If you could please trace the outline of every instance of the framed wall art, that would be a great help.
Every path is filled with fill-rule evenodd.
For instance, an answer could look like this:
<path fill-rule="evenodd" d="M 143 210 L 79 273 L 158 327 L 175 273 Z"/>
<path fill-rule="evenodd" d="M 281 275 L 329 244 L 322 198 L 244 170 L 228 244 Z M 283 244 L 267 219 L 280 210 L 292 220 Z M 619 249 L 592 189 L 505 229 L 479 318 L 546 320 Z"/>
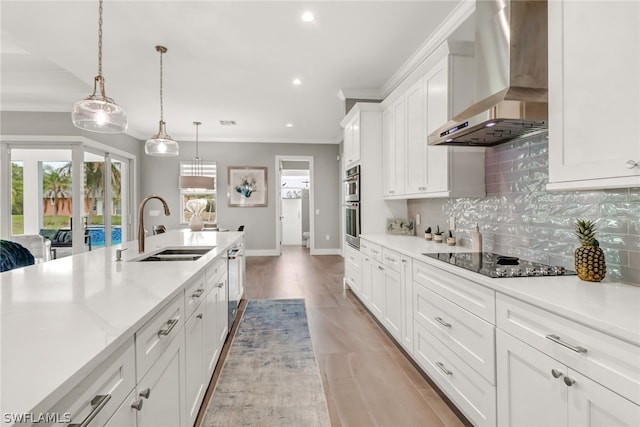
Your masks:
<path fill-rule="evenodd" d="M 227 195 L 228 207 L 266 207 L 268 204 L 268 194 L 267 167 L 239 166 L 229 166 L 227 169 L 228 172 L 227 177 L 228 188 Z"/>

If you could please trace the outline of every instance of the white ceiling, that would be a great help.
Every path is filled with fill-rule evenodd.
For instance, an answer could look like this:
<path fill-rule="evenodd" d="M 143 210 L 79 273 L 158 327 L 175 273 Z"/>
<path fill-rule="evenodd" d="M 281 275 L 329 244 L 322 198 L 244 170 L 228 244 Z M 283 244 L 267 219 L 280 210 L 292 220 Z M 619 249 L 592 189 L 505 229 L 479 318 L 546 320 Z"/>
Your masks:
<path fill-rule="evenodd" d="M 189 1 L 148 0 L 140 1 L 104 0 L 103 69 L 107 94 L 126 109 L 129 120 L 128 134 L 143 140 L 157 132 L 159 117 L 159 56 L 154 45 L 165 45 L 169 51 L 164 55 L 164 116 L 169 134 L 176 140 L 195 140 L 194 121 L 201 121 L 199 141 L 241 141 L 338 143 L 341 138 L 340 122 L 344 115 L 344 102 L 336 96 L 340 90 L 350 93 L 371 91 L 386 95 L 395 73 L 429 37 L 460 0 L 388 1 Z M 91 94 L 97 69 L 98 0 L 53 1 L 1 0 L 0 107 L 3 111 L 69 111 L 74 102 Z M 315 15 L 315 22 L 304 23 L 300 17 L 307 9 Z M 236 120 L 236 127 L 220 126 L 219 120 Z M 302 86 L 291 85 L 294 78 L 302 79 Z"/>

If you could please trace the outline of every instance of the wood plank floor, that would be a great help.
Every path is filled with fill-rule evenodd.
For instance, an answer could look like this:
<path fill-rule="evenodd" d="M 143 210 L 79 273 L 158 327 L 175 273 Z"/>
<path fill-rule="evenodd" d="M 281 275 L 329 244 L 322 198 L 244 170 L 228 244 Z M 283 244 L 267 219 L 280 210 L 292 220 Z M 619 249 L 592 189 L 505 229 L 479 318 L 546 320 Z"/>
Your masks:
<path fill-rule="evenodd" d="M 285 246 L 281 257 L 248 257 L 245 298 L 250 299 L 275 299 L 304 298 L 308 314 L 310 333 L 318 362 L 327 401 L 332 426 L 465 426 L 469 423 L 453 410 L 386 334 L 352 293 L 342 288 L 343 258 L 339 256 L 310 256 L 307 248 L 294 246 Z M 215 373 L 212 383 L 218 378 Z M 206 401 L 211 393 L 210 387 Z"/>

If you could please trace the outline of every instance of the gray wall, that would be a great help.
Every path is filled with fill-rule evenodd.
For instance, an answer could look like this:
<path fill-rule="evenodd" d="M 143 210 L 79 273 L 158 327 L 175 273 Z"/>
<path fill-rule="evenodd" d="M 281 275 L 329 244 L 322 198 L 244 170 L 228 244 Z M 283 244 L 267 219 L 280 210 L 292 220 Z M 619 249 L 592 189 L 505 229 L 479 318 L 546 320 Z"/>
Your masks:
<path fill-rule="evenodd" d="M 410 217 L 420 212 L 423 222 L 418 228 L 418 235 L 422 236 L 426 227 L 438 225 L 446 230 L 449 216 L 456 216 L 457 232 L 463 246 L 469 246 L 469 232 L 478 221 L 483 235 L 484 249 L 507 255 L 511 255 L 574 269 L 574 250 L 581 245 L 573 233 L 573 224 L 576 219 L 597 219 L 599 233 L 597 237 L 605 253 L 607 268 L 607 277 L 635 284 L 640 284 L 640 188 L 593 191 L 549 192 L 545 187 L 548 181 L 548 141 L 547 134 L 487 149 L 485 157 L 487 197 L 478 199 L 474 198 L 412 200 L 407 203 Z"/>
<path fill-rule="evenodd" d="M 315 216 L 315 249 L 340 249 L 339 188 L 340 177 L 338 155 L 338 145 L 328 144 L 231 143 L 205 142 L 199 141 L 199 156 L 206 161 L 213 161 L 217 162 L 218 178 L 217 182 L 218 194 L 217 212 L 219 226 L 230 229 L 236 229 L 240 224 L 245 224 L 247 250 L 268 252 L 275 250 L 276 234 L 275 218 L 276 214 L 276 186 L 279 190 L 280 183 L 276 183 L 275 155 L 314 156 L 314 197 L 315 209 L 320 209 L 320 214 Z M 191 160 L 195 152 L 195 142 L 180 142 L 180 158 L 163 158 L 142 156 L 142 196 L 154 193 L 165 198 L 175 213 L 168 217 L 150 217 L 145 213 L 145 224 L 148 230 L 155 224 L 165 224 L 169 229 L 187 226 L 179 223 L 180 216 L 177 212 L 180 207 L 178 184 L 179 162 Z M 251 208 L 228 207 L 226 191 L 227 187 L 227 166 L 266 166 L 268 170 L 268 206 Z M 147 209 L 160 209 L 160 205 L 152 201 Z M 324 239 L 327 234 L 331 237 L 328 241 Z"/>
<path fill-rule="evenodd" d="M 70 112 L 10 112 L 4 111 L 0 113 L 0 120 L 1 126 L 0 131 L 2 135 L 26 135 L 49 136 L 83 136 L 90 139 L 138 156 L 139 157 L 144 154 L 144 145 L 138 140 L 126 134 L 103 134 L 83 131 L 76 127 L 72 124 Z"/>

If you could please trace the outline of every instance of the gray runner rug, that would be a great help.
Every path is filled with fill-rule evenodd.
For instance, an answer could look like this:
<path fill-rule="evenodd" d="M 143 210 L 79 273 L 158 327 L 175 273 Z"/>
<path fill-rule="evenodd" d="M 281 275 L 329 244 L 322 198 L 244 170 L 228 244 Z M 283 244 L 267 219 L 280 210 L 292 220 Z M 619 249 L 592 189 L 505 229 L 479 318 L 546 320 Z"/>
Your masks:
<path fill-rule="evenodd" d="M 322 384 L 309 333 L 304 301 L 300 299 L 284 300 L 253 300 L 249 301 L 225 362 L 203 422 L 202 427 L 228 426 L 330 426 L 329 418 Z"/>

